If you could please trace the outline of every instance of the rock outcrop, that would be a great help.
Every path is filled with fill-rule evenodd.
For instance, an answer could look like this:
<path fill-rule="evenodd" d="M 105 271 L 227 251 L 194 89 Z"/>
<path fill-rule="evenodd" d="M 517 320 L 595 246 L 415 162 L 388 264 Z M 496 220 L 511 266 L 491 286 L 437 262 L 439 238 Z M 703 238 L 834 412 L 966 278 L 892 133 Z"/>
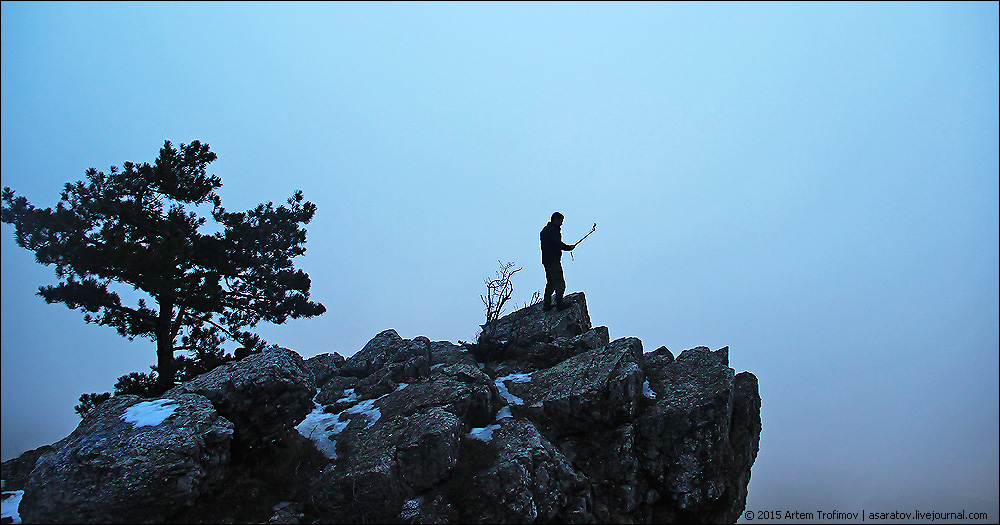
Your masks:
<path fill-rule="evenodd" d="M 273 349 L 218 368 L 172 390 L 156 402 L 120 395 L 97 407 L 68 438 L 40 452 L 26 484 L 20 512 L 26 522 L 190 522 L 243 521 L 301 523 L 402 522 L 406 523 L 663 522 L 735 522 L 743 510 L 761 427 L 757 379 L 748 372 L 737 374 L 728 365 L 728 349 L 694 348 L 675 356 L 664 347 L 645 354 L 638 338 L 609 339 L 607 327 L 592 327 L 583 293 L 567 295 L 568 309 L 544 312 L 539 305 L 525 307 L 486 326 L 476 345 L 401 338 L 393 329 L 380 332 L 355 355 L 323 354 L 304 360 L 288 349 Z M 121 419 L 126 411 L 144 402 L 174 407 L 174 412 L 157 424 L 140 427 Z"/>
<path fill-rule="evenodd" d="M 601 344 L 607 344 L 607 328 L 601 327 L 602 332 L 591 332 L 591 322 L 584 295 L 581 291 L 564 297 L 565 310 L 544 311 L 540 303 L 520 309 L 491 323 L 482 326 L 483 330 L 479 343 L 475 349 L 476 357 L 482 361 L 503 361 L 532 369 L 548 367 L 585 350 L 592 349 Z"/>
<path fill-rule="evenodd" d="M 312 398 L 315 392 L 315 381 L 312 373 L 298 354 L 288 349 L 273 347 L 240 360 L 222 365 L 168 391 L 163 397 L 168 397 L 191 393 L 201 395 L 209 399 L 221 415 L 235 425 L 234 444 L 251 449 L 269 444 L 279 439 L 298 423 L 312 408 Z"/>
<path fill-rule="evenodd" d="M 25 523 L 159 523 L 180 508 L 192 505 L 198 497 L 215 489 L 225 477 L 229 464 L 233 425 L 221 417 L 205 397 L 189 394 L 182 394 L 151 401 L 132 395 L 116 396 L 96 407 L 67 438 L 54 444 L 51 451 L 39 457 L 26 483 L 20 506 L 20 515 Z"/>

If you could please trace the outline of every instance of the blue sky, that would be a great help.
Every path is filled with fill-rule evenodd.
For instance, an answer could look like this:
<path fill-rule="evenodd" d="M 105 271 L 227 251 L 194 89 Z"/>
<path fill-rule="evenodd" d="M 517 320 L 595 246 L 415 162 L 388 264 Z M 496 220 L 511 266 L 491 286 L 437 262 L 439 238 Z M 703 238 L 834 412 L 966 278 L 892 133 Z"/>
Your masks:
<path fill-rule="evenodd" d="M 564 264 L 569 291 L 585 291 L 594 324 L 608 326 L 612 337 L 639 336 L 646 349 L 731 346 L 731 366 L 757 374 L 763 403 L 760 452 L 751 481 L 748 509 L 831 510 L 910 508 L 998 513 L 998 433 L 998 27 L 998 3 L 319 3 L 2 3 L 2 182 L 39 206 L 54 206 L 64 183 L 83 179 L 85 169 L 153 160 L 164 140 L 208 142 L 219 157 L 209 170 L 223 179 L 222 202 L 231 211 L 284 200 L 299 188 L 318 208 L 300 266 L 313 278 L 312 297 L 329 308 L 322 317 L 260 328 L 264 338 L 308 356 L 336 351 L 349 356 L 383 328 L 436 340 L 473 340 L 484 315 L 479 296 L 501 260 L 518 263 L 513 301 L 521 305 L 545 285 L 536 236 L 554 210 L 565 214 L 564 237 L 572 243 L 597 223 L 597 231 Z M 155 363 L 153 344 L 84 323 L 80 314 L 36 297 L 37 286 L 55 283 L 55 274 L 14 243 L 12 225 L 2 225 L 2 459 L 67 436 L 79 421 L 72 409 L 80 393 L 110 391 L 117 377 Z"/>

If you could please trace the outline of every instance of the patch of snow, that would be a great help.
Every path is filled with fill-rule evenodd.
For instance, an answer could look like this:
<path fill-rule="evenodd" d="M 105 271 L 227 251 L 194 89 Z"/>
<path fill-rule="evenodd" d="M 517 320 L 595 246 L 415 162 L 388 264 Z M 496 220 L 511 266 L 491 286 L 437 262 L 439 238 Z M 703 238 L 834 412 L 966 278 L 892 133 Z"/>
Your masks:
<path fill-rule="evenodd" d="M 530 382 L 531 378 L 530 374 L 524 373 L 513 373 L 497 378 L 497 381 L 505 381 L 510 380 L 519 383 Z"/>
<path fill-rule="evenodd" d="M 347 403 L 355 401 L 359 398 L 358 397 L 353 388 L 344 390 L 344 397 L 340 398 L 337 402 L 343 402 Z"/>
<path fill-rule="evenodd" d="M 158 399 L 154 400 L 141 402 L 128 408 L 121 417 L 124 421 L 132 423 L 135 427 L 146 426 L 156 426 L 160 424 L 173 414 L 177 405 L 176 401 L 169 399 Z"/>
<path fill-rule="evenodd" d="M 337 414 L 326 413 L 323 406 L 316 402 L 314 397 L 314 408 L 295 428 L 301 435 L 314 441 L 317 448 L 329 459 L 337 459 L 335 436 L 347 428 L 350 422 L 350 418 L 340 419 L 347 414 L 358 414 L 363 416 L 368 420 L 365 428 L 369 428 L 380 419 L 382 413 L 373 405 L 381 398 L 363 401 Z M 358 398 L 353 388 L 345 390 L 346 395 L 337 402 L 351 402 Z M 409 385 L 405 383 L 401 383 L 399 390 Z"/>
<path fill-rule="evenodd" d="M 423 501 L 422 497 L 407 500 L 403 505 L 399 517 L 403 520 L 408 520 L 416 517 L 419 515 L 420 507 Z"/>
<path fill-rule="evenodd" d="M 468 437 L 486 442 L 491 440 L 494 431 L 500 428 L 500 426 L 496 424 L 492 424 L 485 427 L 478 428 L 474 428 L 468 433 Z"/>
<path fill-rule="evenodd" d="M 314 403 L 314 410 L 306 415 L 305 419 L 295 427 L 298 432 L 305 437 L 311 439 L 319 450 L 329 459 L 337 459 L 336 446 L 333 436 L 340 433 L 350 421 L 339 422 L 339 414 L 333 414 L 325 413 L 321 405 Z"/>
<path fill-rule="evenodd" d="M 491 441 L 494 431 L 500 428 L 499 424 L 494 423 L 485 427 L 480 427 L 474 428 L 468 433 L 468 437 L 486 442 Z M 497 413 L 495 421 L 499 422 L 501 419 L 513 417 L 509 405 L 500 409 Z M 525 382 L 531 379 L 524 379 L 528 374 L 516 374 L 517 378 L 497 378 L 498 387 L 503 385 L 502 379 L 511 379 L 517 382 Z M 509 394 L 510 398 L 519 400 L 521 399 Z M 507 392 L 504 386 L 502 392 Z M 523 404 L 523 402 L 516 404 Z"/>
<path fill-rule="evenodd" d="M 648 379 L 643 384 L 643 395 L 649 399 L 656 399 L 656 393 L 651 389 Z"/>
<path fill-rule="evenodd" d="M 505 381 L 511 381 L 518 383 L 530 382 L 531 379 L 529 374 L 521 373 L 516 373 L 498 377 L 496 378 L 495 383 L 499 392 L 510 404 L 523 405 L 524 403 L 523 399 L 510 393 L 507 388 Z"/>
<path fill-rule="evenodd" d="M 501 382 L 497 382 L 498 391 L 509 403 L 517 405 L 524 405 L 524 400 L 510 393 L 507 389 L 506 385 Z"/>
<path fill-rule="evenodd" d="M 374 405 L 377 399 L 369 399 L 358 404 L 344 411 L 344 413 L 351 413 L 363 415 L 369 420 L 365 428 L 369 428 L 380 419 L 381 413 Z"/>
<path fill-rule="evenodd" d="M 12 519 L 13 524 L 21 524 L 21 519 L 19 515 L 19 506 L 24 493 L 23 489 L 18 491 L 2 492 L 3 501 L 0 504 L 0 518 L 6 519 L 8 518 Z"/>
<path fill-rule="evenodd" d="M 439 364 L 432 365 L 430 368 L 430 370 L 434 370 L 438 368 L 443 367 L 444 365 L 443 363 L 439 363 Z"/>
<path fill-rule="evenodd" d="M 410 384 L 404 382 L 403 383 L 399 383 L 399 386 L 397 387 L 395 391 L 397 392 L 404 389 L 405 388 Z"/>

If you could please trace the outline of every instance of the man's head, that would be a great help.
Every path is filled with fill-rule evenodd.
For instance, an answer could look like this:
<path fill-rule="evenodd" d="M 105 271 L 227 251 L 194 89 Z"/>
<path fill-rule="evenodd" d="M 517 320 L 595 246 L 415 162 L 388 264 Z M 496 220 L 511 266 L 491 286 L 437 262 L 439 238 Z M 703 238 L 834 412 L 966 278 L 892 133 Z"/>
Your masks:
<path fill-rule="evenodd" d="M 564 217 L 560 212 L 557 211 L 553 213 L 551 217 L 550 222 L 560 225 L 563 223 Z"/>

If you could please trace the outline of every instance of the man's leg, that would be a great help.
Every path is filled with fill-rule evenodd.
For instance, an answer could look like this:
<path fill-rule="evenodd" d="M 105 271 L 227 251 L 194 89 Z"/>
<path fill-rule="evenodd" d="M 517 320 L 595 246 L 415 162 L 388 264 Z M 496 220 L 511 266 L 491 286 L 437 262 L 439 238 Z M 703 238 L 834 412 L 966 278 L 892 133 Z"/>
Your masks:
<path fill-rule="evenodd" d="M 550 301 L 551 296 L 556 289 L 556 284 L 553 265 L 544 265 L 546 280 L 546 284 L 544 294 L 543 309 L 548 310 L 552 308 L 551 299 Z M 561 298 L 561 295 L 557 296 Z"/>
<path fill-rule="evenodd" d="M 555 299 L 556 305 L 559 310 L 561 310 L 566 307 L 563 302 L 563 296 L 566 286 L 561 265 L 553 265 L 553 271 Z"/>

